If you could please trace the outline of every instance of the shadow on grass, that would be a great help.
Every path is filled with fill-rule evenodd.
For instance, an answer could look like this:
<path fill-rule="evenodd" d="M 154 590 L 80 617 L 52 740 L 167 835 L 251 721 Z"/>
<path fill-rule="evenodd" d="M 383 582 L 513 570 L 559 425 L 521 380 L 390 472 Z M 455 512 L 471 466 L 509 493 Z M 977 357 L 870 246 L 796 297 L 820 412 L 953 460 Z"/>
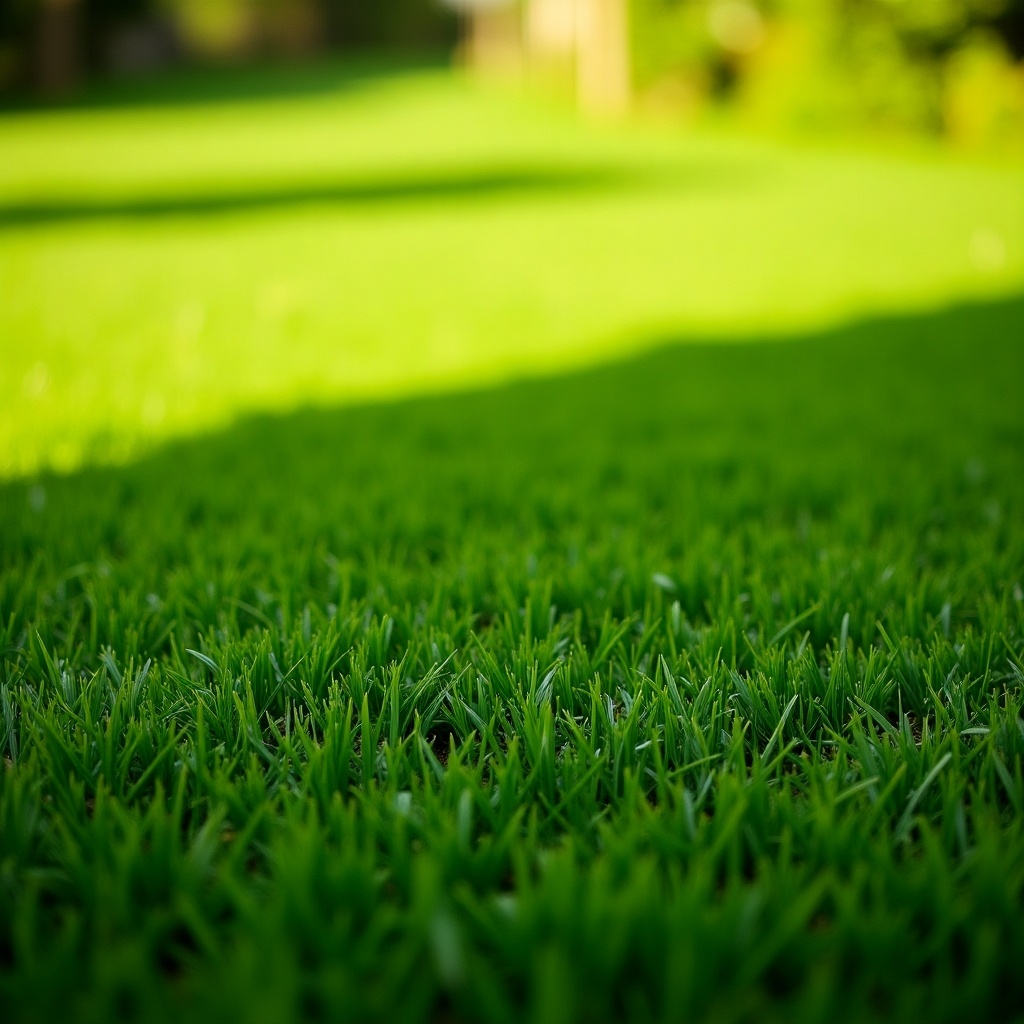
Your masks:
<path fill-rule="evenodd" d="M 751 176 L 742 168 L 732 164 L 707 161 L 692 161 L 678 168 L 657 171 L 595 166 L 515 166 L 432 172 L 418 177 L 379 174 L 373 177 L 314 181 L 200 193 L 79 198 L 30 199 L 0 204 L 0 230 L 115 219 L 150 220 L 214 216 L 287 209 L 313 205 L 356 208 L 430 202 L 453 203 L 481 200 L 551 195 L 559 198 L 622 189 L 712 190 L 749 185 Z"/>
<path fill-rule="evenodd" d="M 394 203 L 455 202 L 485 198 L 543 193 L 562 194 L 575 191 L 620 187 L 632 180 L 626 175 L 600 169 L 565 170 L 541 168 L 521 168 L 408 178 L 357 180 L 309 183 L 233 192 L 96 199 L 40 200 L 0 205 L 0 228 L 20 228 L 70 222 L 85 222 L 112 219 L 154 219 L 234 214 L 321 204 L 342 207 L 374 206 Z"/>
<path fill-rule="evenodd" d="M 846 473 L 870 483 L 876 462 L 880 474 L 902 473 L 910 465 L 945 464 L 958 474 L 970 463 L 1024 480 L 1024 296 L 921 314 L 872 319 L 788 339 L 755 338 L 737 342 L 674 338 L 652 339 L 645 354 L 588 369 L 467 390 L 279 414 L 251 413 L 218 433 L 166 442 L 130 466 L 84 468 L 64 480 L 46 475 L 57 487 L 87 488 L 102 481 L 134 480 L 153 492 L 194 492 L 193 500 L 208 504 L 223 489 L 249 494 L 276 495 L 285 506 L 298 494 L 315 503 L 319 480 L 359 492 L 367 481 L 445 480 L 455 493 L 467 479 L 496 495 L 514 481 L 505 497 L 514 507 L 521 482 L 550 479 L 553 491 L 571 491 L 576 474 L 608 474 L 608 482 L 645 479 L 654 491 L 667 486 L 673 475 L 704 467 L 717 487 L 750 472 L 770 493 L 777 480 L 797 472 L 810 488 L 842 488 Z M 0 508 L 23 503 L 30 480 L 0 484 Z"/>

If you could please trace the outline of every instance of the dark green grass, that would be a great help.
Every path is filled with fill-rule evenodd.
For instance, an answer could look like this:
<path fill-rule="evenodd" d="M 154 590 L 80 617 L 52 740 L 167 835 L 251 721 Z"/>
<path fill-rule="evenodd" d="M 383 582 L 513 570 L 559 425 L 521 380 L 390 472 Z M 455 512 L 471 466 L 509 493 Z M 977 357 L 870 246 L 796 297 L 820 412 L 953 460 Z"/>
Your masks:
<path fill-rule="evenodd" d="M 0 747 L 0 988 L 5 1020 L 771 1021 L 1012 1020 L 1024 1014 L 1024 529 L 1024 302 L 856 326 L 793 342 L 672 347 L 621 366 L 473 394 L 246 421 L 219 435 L 166 447 L 132 466 L 7 484 L 0 491 Z"/>

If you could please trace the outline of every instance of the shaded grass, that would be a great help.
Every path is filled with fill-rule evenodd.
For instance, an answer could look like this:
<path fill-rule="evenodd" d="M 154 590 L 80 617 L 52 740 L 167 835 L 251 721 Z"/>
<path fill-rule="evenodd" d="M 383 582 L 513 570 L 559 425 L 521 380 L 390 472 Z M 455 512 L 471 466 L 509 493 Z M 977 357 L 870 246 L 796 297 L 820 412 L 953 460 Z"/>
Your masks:
<path fill-rule="evenodd" d="M 496 170 L 445 176 L 409 177 L 390 181 L 374 179 L 302 184 L 298 186 L 193 195 L 148 196 L 80 201 L 34 201 L 0 205 L 0 228 L 8 226 L 23 227 L 59 223 L 115 219 L 188 218 L 317 205 L 330 207 L 363 204 L 461 200 L 515 193 L 577 191 L 622 184 L 622 180 L 596 169 L 573 172 L 561 167 L 549 170 L 540 167 Z"/>
<path fill-rule="evenodd" d="M 168 446 L 133 465 L 5 484 L 0 491 L 0 746 L 0 991 L 11 1020 L 173 1018 L 599 1021 L 1013 1019 L 1023 1011 L 1024 807 L 1024 455 L 1024 302 L 1017 300 L 873 322 L 787 342 L 672 347 L 600 370 L 442 398 L 250 419 L 220 434 Z"/>

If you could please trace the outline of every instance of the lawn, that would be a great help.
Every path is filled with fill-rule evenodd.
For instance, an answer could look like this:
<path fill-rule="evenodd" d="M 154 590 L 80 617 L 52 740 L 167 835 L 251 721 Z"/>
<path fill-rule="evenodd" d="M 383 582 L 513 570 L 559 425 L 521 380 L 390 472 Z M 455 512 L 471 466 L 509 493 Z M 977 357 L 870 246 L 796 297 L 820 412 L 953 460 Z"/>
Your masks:
<path fill-rule="evenodd" d="M 0 475 L 22 474 L 46 465 L 67 469 L 98 458 L 123 459 L 156 440 L 225 425 L 244 411 L 420 392 L 587 364 L 689 334 L 731 338 L 831 326 L 866 314 L 926 309 L 969 298 L 1008 296 L 1024 290 L 1024 164 L 952 160 L 924 147 L 905 147 L 902 156 L 653 131 L 585 128 L 563 113 L 429 70 L 381 78 L 323 72 L 294 75 L 246 98 L 232 77 L 234 96 L 220 97 L 214 87 L 156 91 L 159 102 L 6 113 L 0 125 Z"/>
<path fill-rule="evenodd" d="M 0 487 L 0 989 L 5 1021 L 575 1021 L 1021 1021 L 1024 1008 L 1024 314 L 1023 174 L 925 152 L 892 156 L 576 125 L 563 115 L 435 73 L 278 96 L 91 107 L 0 118 L 0 208 L 0 419 L 6 480 Z"/>

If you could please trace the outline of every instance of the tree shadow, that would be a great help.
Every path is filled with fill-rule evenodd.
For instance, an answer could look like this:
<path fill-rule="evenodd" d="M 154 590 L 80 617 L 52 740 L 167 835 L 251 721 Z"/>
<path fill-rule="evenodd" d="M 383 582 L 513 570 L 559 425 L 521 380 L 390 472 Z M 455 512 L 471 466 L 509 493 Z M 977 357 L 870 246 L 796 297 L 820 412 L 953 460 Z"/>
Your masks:
<path fill-rule="evenodd" d="M 876 455 L 880 468 L 932 459 L 959 467 L 976 457 L 1017 467 L 1024 482 L 1024 409 L 1019 400 L 1024 381 L 1024 295 L 925 313 L 878 317 L 792 337 L 755 336 L 733 341 L 674 336 L 650 338 L 641 354 L 569 372 L 406 398 L 301 408 L 287 413 L 249 413 L 222 431 L 164 442 L 127 467 L 85 467 L 66 477 L 71 487 L 121 479 L 149 480 L 155 492 L 209 488 L 210 481 L 251 481 L 240 493 L 316 495 L 317 480 L 346 480 L 355 493 L 370 480 L 463 476 L 477 480 L 547 477 L 562 490 L 582 459 L 629 478 L 633 463 L 661 478 L 684 464 L 711 466 L 720 477 L 731 466 L 759 464 L 767 481 L 774 468 L 801 466 L 809 481 L 827 478 L 839 487 L 846 465 L 859 464 L 862 481 Z M 0 481 L 0 497 L 8 500 L 32 481 Z M 662 448 L 672 456 L 664 465 L 650 462 L 650 453 Z"/>
<path fill-rule="evenodd" d="M 520 195 L 552 194 L 622 187 L 637 179 L 620 171 L 599 168 L 567 169 L 537 167 L 484 170 L 409 178 L 387 177 L 292 184 L 258 189 L 191 194 L 83 199 L 39 199 L 0 204 L 0 228 L 22 228 L 54 224 L 119 219 L 157 220 L 166 218 L 214 216 L 316 205 L 351 207 L 424 202 L 451 202 Z"/>
<path fill-rule="evenodd" d="M 731 163 L 693 160 L 673 168 L 629 168 L 610 166 L 497 166 L 492 168 L 442 169 L 416 177 L 387 173 L 371 177 L 313 181 L 197 193 L 128 196 L 27 199 L 0 204 L 0 230 L 114 220 L 154 220 L 207 217 L 292 209 L 316 205 L 354 208 L 423 203 L 456 203 L 490 199 L 560 197 L 626 190 L 714 190 L 749 186 L 751 177 L 745 168 Z"/>

